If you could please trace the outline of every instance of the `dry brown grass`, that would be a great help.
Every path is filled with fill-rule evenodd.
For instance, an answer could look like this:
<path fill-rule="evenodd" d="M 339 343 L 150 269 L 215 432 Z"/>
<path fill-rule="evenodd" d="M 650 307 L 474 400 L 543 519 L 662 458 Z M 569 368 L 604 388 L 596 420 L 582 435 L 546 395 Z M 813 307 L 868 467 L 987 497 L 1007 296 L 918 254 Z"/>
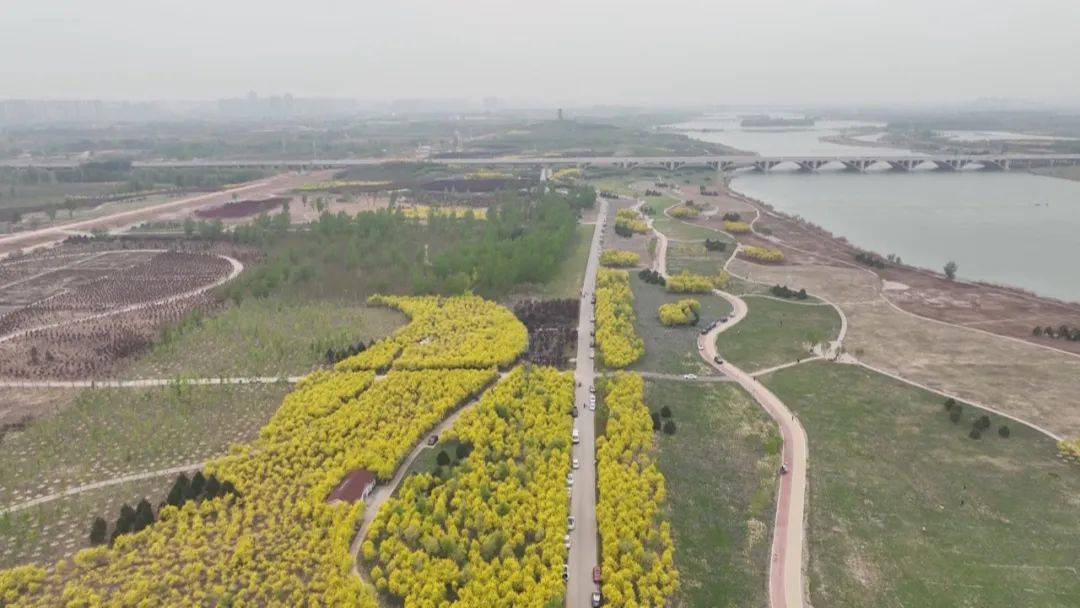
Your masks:
<path fill-rule="evenodd" d="M 929 321 L 898 311 L 879 297 L 880 281 L 872 274 L 855 269 L 812 265 L 777 267 L 755 265 L 739 260 L 731 264 L 731 271 L 759 281 L 802 287 L 839 305 L 847 317 L 849 325 L 845 349 L 867 364 L 966 399 L 981 403 L 1066 436 L 1080 435 L 1080 405 L 1074 399 L 1080 392 L 1080 359 L 1006 338 Z"/>

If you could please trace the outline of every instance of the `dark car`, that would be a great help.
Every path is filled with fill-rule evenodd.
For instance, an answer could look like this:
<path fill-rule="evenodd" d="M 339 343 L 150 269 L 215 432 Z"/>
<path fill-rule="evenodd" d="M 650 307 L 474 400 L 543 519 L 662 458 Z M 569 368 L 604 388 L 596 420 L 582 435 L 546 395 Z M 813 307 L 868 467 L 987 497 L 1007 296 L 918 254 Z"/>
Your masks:
<path fill-rule="evenodd" d="M 435 446 L 438 441 L 438 434 L 433 434 L 428 437 L 427 444 L 430 446 Z"/>
<path fill-rule="evenodd" d="M 721 357 L 719 356 L 715 356 L 714 358 L 714 362 L 718 365 L 724 364 L 723 363 L 723 361 Z"/>
<path fill-rule="evenodd" d="M 573 406 L 570 413 L 572 417 L 577 417 L 579 414 L 579 410 L 577 406 Z"/>

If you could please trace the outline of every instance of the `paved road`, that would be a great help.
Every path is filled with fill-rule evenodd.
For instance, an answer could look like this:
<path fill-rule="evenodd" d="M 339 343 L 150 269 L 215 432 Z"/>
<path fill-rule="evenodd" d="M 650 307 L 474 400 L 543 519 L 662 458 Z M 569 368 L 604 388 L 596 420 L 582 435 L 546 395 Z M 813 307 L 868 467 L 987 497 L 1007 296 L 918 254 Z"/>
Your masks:
<path fill-rule="evenodd" d="M 570 513 L 575 519 L 575 530 L 571 532 L 571 545 L 568 562 L 569 578 L 567 585 L 566 607 L 590 607 L 591 594 L 598 590 L 592 579 L 592 571 L 599 559 L 596 515 L 596 498 L 595 435 L 594 412 L 587 407 L 589 388 L 595 381 L 594 360 L 589 356 L 592 351 L 590 333 L 594 330 L 591 299 L 595 289 L 601 247 L 600 238 L 603 233 L 608 212 L 607 200 L 600 199 L 597 223 L 590 248 L 583 284 L 583 297 L 580 302 L 575 379 L 575 400 L 579 407 L 579 415 L 575 420 L 575 428 L 579 431 L 580 443 L 573 447 L 573 456 L 579 460 L 581 468 L 573 471 L 575 482 L 571 490 Z"/>
<path fill-rule="evenodd" d="M 716 340 L 718 334 L 736 325 L 747 315 L 748 308 L 744 300 L 721 290 L 713 292 L 726 300 L 733 307 L 728 322 L 718 325 L 705 335 L 698 337 L 698 352 L 712 367 L 737 382 L 760 404 L 779 426 L 783 440 L 782 461 L 789 473 L 780 477 L 769 572 L 769 595 L 771 608 L 803 608 L 803 595 L 802 558 L 804 543 L 806 476 L 808 452 L 805 431 L 783 402 L 748 373 L 728 363 L 718 364 L 713 360 L 717 357 Z M 667 236 L 653 228 L 658 239 L 655 268 L 667 278 L 666 265 Z"/>
<path fill-rule="evenodd" d="M 475 406 L 479 401 L 491 388 L 487 387 L 482 390 L 472 399 L 460 407 L 443 420 L 421 439 L 399 466 L 391 480 L 384 484 L 378 484 L 365 501 L 365 507 L 362 522 L 350 546 L 350 552 L 353 558 L 353 573 L 360 575 L 357 558 L 369 528 L 381 508 L 391 497 L 405 477 L 412 464 L 423 451 L 429 448 L 426 441 L 430 435 L 441 435 L 448 430 L 461 415 Z M 502 380 L 509 372 L 504 371 L 499 374 L 496 383 Z"/>
<path fill-rule="evenodd" d="M 134 225 L 157 217 L 164 214 L 190 210 L 210 204 L 221 204 L 231 201 L 234 195 L 239 198 L 264 198 L 290 190 L 300 185 L 321 180 L 327 175 L 321 172 L 306 174 L 289 173 L 245 184 L 222 191 L 202 194 L 152 206 L 88 219 L 69 222 L 34 230 L 28 230 L 0 236 L 0 255 L 16 250 L 26 250 L 51 244 L 69 236 L 70 231 L 89 232 L 96 228 L 111 230 L 121 227 Z"/>
<path fill-rule="evenodd" d="M 804 543 L 804 518 L 808 452 L 806 435 L 802 426 L 783 402 L 748 373 L 726 362 L 720 365 L 714 362 L 717 352 L 715 344 L 717 335 L 739 321 L 746 313 L 745 304 L 735 306 L 736 301 L 741 302 L 739 298 L 727 296 L 735 308 L 731 322 L 718 326 L 704 336 L 699 337 L 699 343 L 704 347 L 698 352 L 715 368 L 735 380 L 764 408 L 779 426 L 783 440 L 782 460 L 789 473 L 780 477 L 769 574 L 769 595 L 771 608 L 801 608 L 803 604 L 802 556 Z"/>

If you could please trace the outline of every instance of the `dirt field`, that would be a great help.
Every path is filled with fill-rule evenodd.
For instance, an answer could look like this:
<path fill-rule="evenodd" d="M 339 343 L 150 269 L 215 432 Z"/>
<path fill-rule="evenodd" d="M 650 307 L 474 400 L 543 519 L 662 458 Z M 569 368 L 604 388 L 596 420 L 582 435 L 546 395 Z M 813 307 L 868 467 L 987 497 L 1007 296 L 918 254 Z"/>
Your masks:
<path fill-rule="evenodd" d="M 238 269 L 230 259 L 207 253 L 142 250 L 97 250 L 92 247 L 81 248 L 76 246 L 0 264 L 0 360 L 0 377 L 7 379 L 86 379 L 108 373 L 117 363 L 146 349 L 163 325 L 179 320 L 193 309 L 210 306 L 212 299 L 205 289 L 231 276 Z"/>
<path fill-rule="evenodd" d="M 846 351 L 869 365 L 994 408 L 1037 424 L 1063 436 L 1080 435 L 1080 404 L 1075 401 L 1080 392 L 1080 358 L 1054 352 L 1004 337 L 970 331 L 917 318 L 891 306 L 881 297 L 880 282 L 873 274 L 856 269 L 817 265 L 766 267 L 735 259 L 729 267 L 733 272 L 756 280 L 802 287 L 833 302 L 844 311 L 849 323 L 845 346 Z"/>

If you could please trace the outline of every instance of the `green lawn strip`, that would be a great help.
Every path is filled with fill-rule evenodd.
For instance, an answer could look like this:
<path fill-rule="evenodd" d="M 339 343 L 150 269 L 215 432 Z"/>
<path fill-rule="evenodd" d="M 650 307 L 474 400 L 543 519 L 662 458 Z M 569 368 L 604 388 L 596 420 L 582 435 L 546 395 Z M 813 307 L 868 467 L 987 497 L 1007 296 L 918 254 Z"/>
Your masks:
<path fill-rule="evenodd" d="M 165 476 L 122 483 L 65 497 L 19 512 L 0 516 L 0 569 L 33 563 L 42 566 L 50 566 L 60 559 L 89 546 L 89 530 L 94 518 L 100 516 L 112 525 L 118 517 L 121 506 L 126 503 L 133 507 L 144 497 L 155 507 L 165 499 L 175 477 Z"/>
<path fill-rule="evenodd" d="M 831 306 L 815 304 L 780 301 L 768 298 L 751 296 L 746 298 L 748 313 L 744 320 L 717 336 L 717 348 L 720 355 L 746 370 L 751 372 L 809 357 L 809 343 L 835 339 L 840 329 L 840 316 Z"/>
<path fill-rule="evenodd" d="M 135 473 L 164 469 L 204 460 L 226 453 L 229 444 L 251 440 L 267 422 L 291 387 L 284 384 L 87 389 L 79 393 L 73 404 L 52 415 L 31 422 L 25 431 L 9 434 L 3 439 L 4 466 L 0 468 L 0 505 L 19 503 L 33 497 L 62 491 L 68 488 Z"/>
<path fill-rule="evenodd" d="M 570 253 L 560 261 L 558 270 L 551 280 L 542 285 L 529 287 L 523 290 L 523 294 L 549 298 L 576 298 L 580 297 L 590 247 L 595 227 L 594 225 L 578 225 L 569 245 Z"/>
<path fill-rule="evenodd" d="M 779 466 L 780 438 L 772 421 L 739 387 L 727 384 L 698 385 L 684 382 L 647 380 L 646 402 L 654 413 L 670 406 L 677 431 L 672 435 L 657 433 L 658 462 L 667 484 L 667 506 L 675 543 L 675 559 L 681 581 L 679 594 L 674 600 L 673 606 L 759 607 L 767 605 L 767 578 L 775 503 L 776 473 Z"/>
<path fill-rule="evenodd" d="M 163 378 L 303 375 L 324 362 L 327 348 L 343 348 L 362 340 L 366 342 L 386 336 L 407 320 L 400 312 L 387 308 L 366 306 L 361 303 L 351 305 L 327 301 L 289 302 L 272 296 L 264 299 L 246 298 L 238 305 L 231 305 L 210 317 L 190 320 L 178 329 L 167 333 L 148 356 L 142 358 L 127 375 L 131 377 Z"/>
<path fill-rule="evenodd" d="M 798 415 L 809 437 L 809 587 L 812 605 L 838 607 L 976 606 L 983 608 L 1080 605 L 1080 579 L 1076 572 L 1080 529 L 1080 469 L 1057 460 L 1055 441 L 1019 424 L 988 413 L 992 425 L 979 440 L 968 438 L 974 420 L 986 412 L 964 404 L 960 421 L 952 423 L 941 397 L 855 366 L 816 362 L 773 373 L 763 381 Z M 999 437 L 998 428 L 1005 423 L 1011 431 L 1009 438 Z"/>
<path fill-rule="evenodd" d="M 696 349 L 697 338 L 705 324 L 731 313 L 730 304 L 715 295 L 668 294 L 662 286 L 648 284 L 638 278 L 636 272 L 631 272 L 631 285 L 635 298 L 636 330 L 645 342 L 645 355 L 628 368 L 634 370 L 681 374 L 685 373 L 712 374 L 713 369 L 702 360 Z M 696 298 L 701 304 L 701 321 L 698 326 L 667 327 L 661 325 L 657 311 L 660 305 L 686 298 Z"/>

